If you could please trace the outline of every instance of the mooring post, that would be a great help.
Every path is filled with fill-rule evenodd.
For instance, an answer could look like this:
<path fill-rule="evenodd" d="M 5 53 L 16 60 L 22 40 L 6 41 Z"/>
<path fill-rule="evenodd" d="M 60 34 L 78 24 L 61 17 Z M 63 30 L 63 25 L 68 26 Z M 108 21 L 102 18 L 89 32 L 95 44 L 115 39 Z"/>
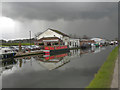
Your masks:
<path fill-rule="evenodd" d="M 19 44 L 19 50 L 20 52 L 22 48 L 21 47 L 21 41 Z"/>

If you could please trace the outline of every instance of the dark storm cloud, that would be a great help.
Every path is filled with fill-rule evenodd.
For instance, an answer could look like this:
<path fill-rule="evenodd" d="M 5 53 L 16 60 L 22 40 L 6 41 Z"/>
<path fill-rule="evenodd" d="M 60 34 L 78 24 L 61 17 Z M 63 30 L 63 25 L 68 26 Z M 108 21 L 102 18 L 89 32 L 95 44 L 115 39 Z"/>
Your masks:
<path fill-rule="evenodd" d="M 13 19 L 16 23 L 16 21 L 20 23 L 19 24 L 15 30 L 15 36 L 11 34 L 8 35 L 11 35 L 9 38 L 7 34 L 6 33 L 4 37 L 8 39 L 12 37 L 11 36 L 14 36 L 14 38 L 27 38 L 30 36 L 26 34 L 31 30 L 34 34 L 38 32 L 41 32 L 47 29 L 47 28 L 51 28 L 59 30 L 67 34 L 75 34 L 81 37 L 84 35 L 86 35 L 92 37 L 99 37 L 109 39 L 113 39 L 117 37 L 118 33 L 118 3 L 116 2 L 72 2 L 70 3 L 62 2 L 19 2 L 14 3 L 16 2 L 9 3 L 11 2 L 6 3 L 4 2 L 2 6 L 2 11 L 3 16 L 6 16 Z"/>
<path fill-rule="evenodd" d="M 87 19 L 98 19 L 106 17 L 110 17 L 113 12 L 114 14 L 117 10 L 117 3 L 115 2 L 111 3 L 107 2 L 102 2 L 96 3 L 98 2 L 89 3 L 91 2 L 87 3 L 69 3 L 61 2 L 57 3 L 53 2 L 50 3 L 50 2 L 45 3 L 41 2 L 40 3 L 36 2 L 22 2 L 17 3 L 13 2 L 15 3 L 3 3 L 3 16 L 12 17 L 10 18 L 19 19 L 25 19 L 25 18 L 29 20 L 29 19 L 31 20 L 35 19 L 36 20 L 46 20 L 51 21 L 60 19 L 69 20 Z"/>

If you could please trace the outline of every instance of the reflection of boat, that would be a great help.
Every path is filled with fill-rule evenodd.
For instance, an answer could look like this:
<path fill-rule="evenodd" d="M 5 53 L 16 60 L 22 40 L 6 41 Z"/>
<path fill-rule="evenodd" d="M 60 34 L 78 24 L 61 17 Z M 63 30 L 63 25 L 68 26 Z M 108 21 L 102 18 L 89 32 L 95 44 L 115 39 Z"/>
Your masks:
<path fill-rule="evenodd" d="M 8 60 L 1 61 L 2 65 L 1 69 L 0 67 L 1 73 L 6 70 L 14 68 L 13 67 L 13 65 L 17 63 L 14 59 L 6 59 Z"/>
<path fill-rule="evenodd" d="M 64 58 L 58 62 L 54 63 L 56 62 L 40 62 L 42 61 L 38 62 L 46 68 L 50 70 L 56 69 L 60 67 L 69 62 L 70 62 L 70 60 L 68 56 Z"/>
<path fill-rule="evenodd" d="M 4 67 L 10 65 L 16 64 L 16 60 L 14 59 L 9 59 L 2 61 L 2 66 Z"/>
<path fill-rule="evenodd" d="M 15 56 L 16 53 L 11 49 L 9 48 L 1 48 L 0 52 L 1 51 L 0 59 L 4 59 L 13 58 L 11 57 Z"/>
<path fill-rule="evenodd" d="M 59 54 L 50 56 L 45 57 L 47 56 L 40 58 L 42 57 L 36 56 L 32 58 L 35 58 L 37 60 L 44 62 L 60 62 L 58 61 L 62 60 L 63 57 L 68 56 L 68 53 L 61 53 L 63 54 Z"/>
<path fill-rule="evenodd" d="M 9 70 L 13 68 L 13 65 L 7 65 L 9 66 L 1 67 L 0 70 L 0 74 L 4 73 L 2 72 L 7 72 L 7 70 Z"/>
<path fill-rule="evenodd" d="M 68 56 L 68 54 L 66 53 L 64 54 L 62 54 L 50 56 L 43 58 L 47 61 L 54 61 L 52 62 L 57 61 L 58 61 L 63 57 Z M 58 59 L 59 60 L 54 60 L 54 59 Z"/>
<path fill-rule="evenodd" d="M 50 70 L 52 70 L 60 67 L 69 62 L 70 62 L 70 61 L 69 57 L 67 53 L 62 54 L 56 55 L 55 55 L 42 58 L 38 58 L 38 60 L 37 58 L 36 56 L 36 60 L 40 61 L 39 62 L 40 64 L 46 68 Z"/>

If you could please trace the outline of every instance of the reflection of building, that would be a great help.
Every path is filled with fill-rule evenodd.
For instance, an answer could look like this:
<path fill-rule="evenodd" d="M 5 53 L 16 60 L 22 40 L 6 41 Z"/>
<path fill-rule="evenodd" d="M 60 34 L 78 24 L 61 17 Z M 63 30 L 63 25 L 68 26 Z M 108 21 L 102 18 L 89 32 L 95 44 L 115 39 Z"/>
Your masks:
<path fill-rule="evenodd" d="M 100 47 L 96 48 L 97 47 L 91 47 L 93 48 L 83 49 L 84 50 L 80 49 L 70 50 L 70 52 L 68 53 L 64 53 L 56 55 L 49 56 L 45 57 L 41 57 L 41 55 L 36 55 L 32 57 L 33 58 L 36 60 L 37 60 L 37 62 L 46 68 L 50 70 L 52 70 L 60 67 L 64 65 L 69 62 L 71 62 L 69 61 L 73 59 L 72 58 L 78 57 L 83 55 L 86 54 L 90 53 L 94 53 L 101 52 L 99 51 L 106 49 L 104 47 Z M 28 58 L 27 58 L 16 60 L 20 62 L 17 63 L 19 63 L 19 67 L 20 67 L 24 66 L 22 65 L 24 61 L 32 61 L 28 59 L 32 59 L 31 58 L 31 57 Z"/>
<path fill-rule="evenodd" d="M 104 47 L 100 47 L 96 48 L 92 47 L 94 48 L 90 48 L 95 52 L 93 53 L 97 53 L 103 50 L 105 50 L 105 48 Z"/>
<path fill-rule="evenodd" d="M 94 52 L 95 51 L 93 51 L 90 49 L 83 49 L 85 50 L 79 49 L 75 49 L 77 50 L 71 50 L 69 55 L 72 59 L 73 58 L 77 56 L 81 56 L 81 55 Z"/>
<path fill-rule="evenodd" d="M 74 49 L 76 50 L 71 50 L 69 54 L 69 57 L 72 58 L 78 56 L 79 56 L 80 50 L 81 49 Z"/>
<path fill-rule="evenodd" d="M 36 61 L 37 59 L 39 63 L 40 64 L 46 68 L 50 70 L 52 70 L 60 67 L 69 62 L 70 62 L 70 59 L 67 53 L 63 53 L 65 54 L 61 54 L 47 57 L 43 58 L 35 57 Z"/>

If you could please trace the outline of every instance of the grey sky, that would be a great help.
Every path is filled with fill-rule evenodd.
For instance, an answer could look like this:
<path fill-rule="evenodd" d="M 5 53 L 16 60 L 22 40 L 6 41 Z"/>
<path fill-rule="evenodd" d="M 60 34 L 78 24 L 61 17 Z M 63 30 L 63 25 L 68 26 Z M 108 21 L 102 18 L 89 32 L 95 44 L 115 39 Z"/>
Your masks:
<path fill-rule="evenodd" d="M 29 33 L 30 29 L 32 32 L 32 36 L 34 36 L 35 33 L 44 31 L 45 30 L 48 28 L 51 28 L 59 30 L 66 33 L 66 34 L 70 34 L 70 33 L 78 35 L 82 37 L 84 35 L 86 35 L 92 37 L 102 37 L 108 39 L 113 39 L 117 37 L 118 33 L 118 9 L 117 2 L 75 2 L 70 3 L 60 2 L 44 2 L 46 3 L 38 2 L 20 2 L 8 3 L 8 2 L 2 4 L 2 12 L 3 16 L 8 17 L 14 20 L 16 24 L 15 30 L 12 32 L 3 32 L 3 38 L 6 39 L 28 38 L 29 38 Z"/>
<path fill-rule="evenodd" d="M 119 2 L 119 0 L 1 0 L 1 2 Z"/>

